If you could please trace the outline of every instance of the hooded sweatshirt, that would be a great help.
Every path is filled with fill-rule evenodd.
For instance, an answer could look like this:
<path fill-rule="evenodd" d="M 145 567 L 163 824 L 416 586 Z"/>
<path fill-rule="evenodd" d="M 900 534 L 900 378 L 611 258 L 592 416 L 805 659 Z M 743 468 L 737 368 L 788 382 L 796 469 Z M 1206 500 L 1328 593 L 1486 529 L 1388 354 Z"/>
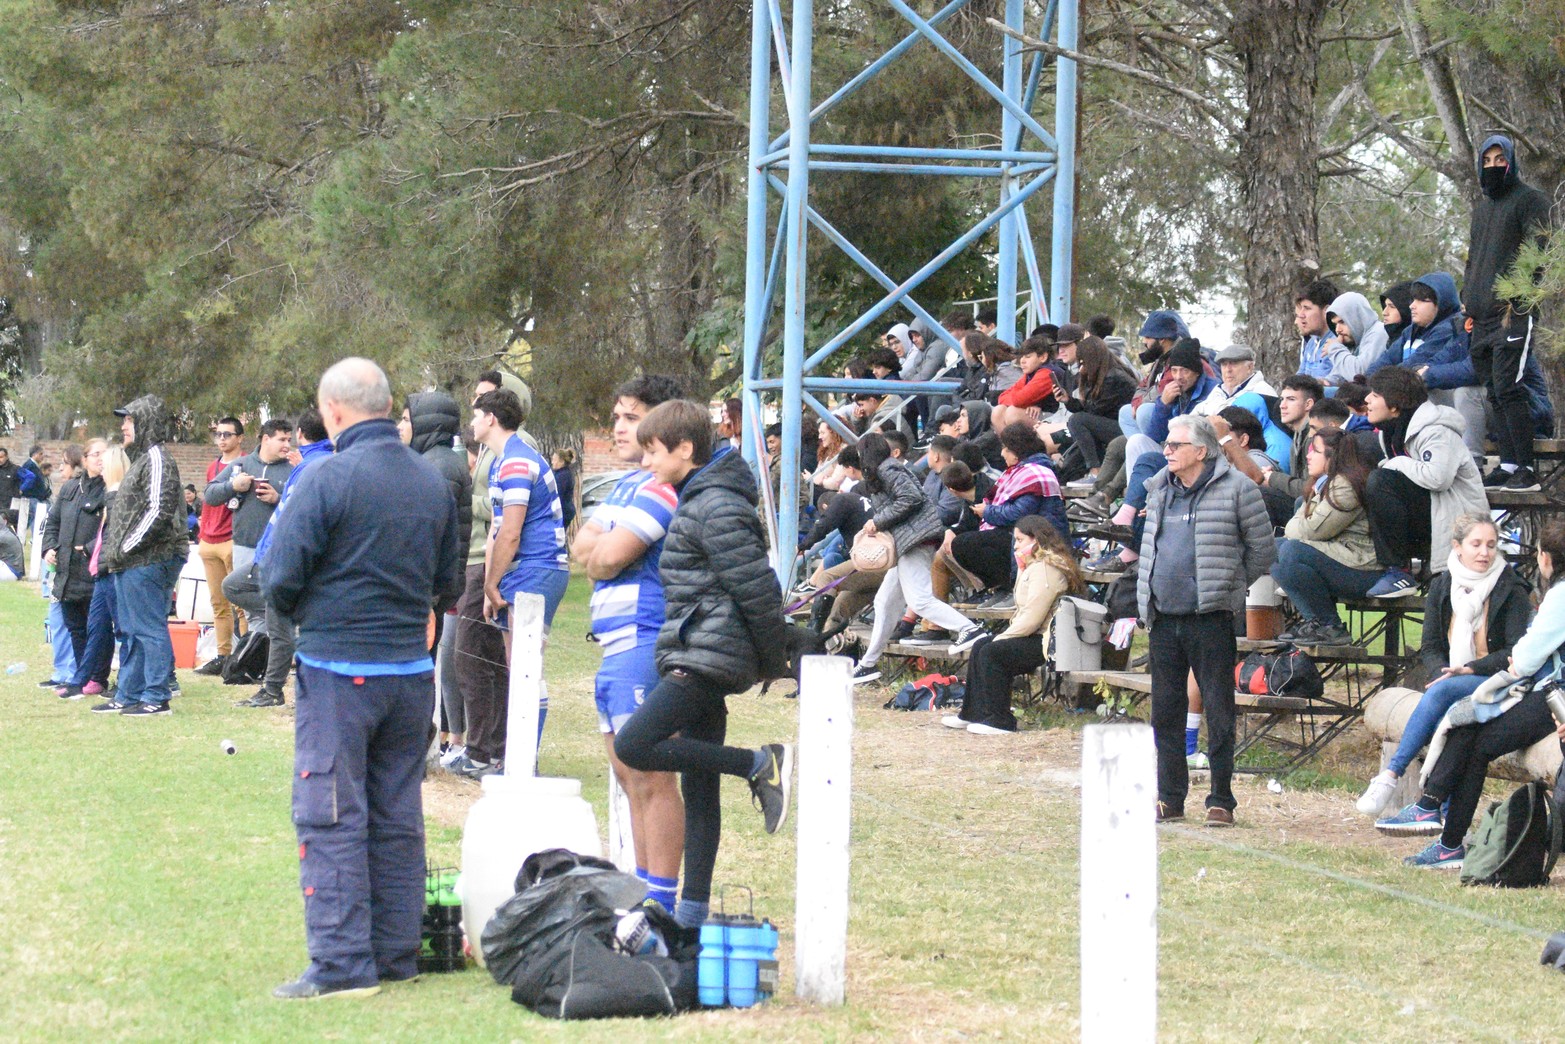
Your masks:
<path fill-rule="evenodd" d="M 1479 323 L 1500 319 L 1509 311 L 1525 313 L 1527 309 L 1519 302 L 1498 298 L 1495 293 L 1495 280 L 1511 268 L 1524 241 L 1531 237 L 1543 246 L 1543 234 L 1549 226 L 1550 200 L 1543 192 L 1521 181 L 1512 141 L 1504 135 L 1490 135 L 1478 149 L 1479 179 L 1483 195 L 1473 208 L 1468 259 L 1463 284 L 1468 314 Z M 1483 153 L 1496 144 L 1502 149 L 1506 162 L 1503 174 L 1486 176 L 1482 163 Z"/>
<path fill-rule="evenodd" d="M 173 425 L 162 400 L 153 394 L 134 400 L 125 407 L 135 427 L 134 440 L 125 447 L 131 463 L 117 494 L 100 555 L 101 570 L 115 572 L 175 559 L 184 560 L 189 553 L 184 497 L 177 464 L 163 444 L 172 435 Z"/>
<path fill-rule="evenodd" d="M 1453 408 L 1425 401 L 1407 420 L 1405 442 L 1399 447 L 1397 438 L 1383 429 L 1381 433 L 1382 448 L 1386 455 L 1378 467 L 1396 471 L 1430 492 L 1432 545 L 1427 560 L 1430 569 L 1437 573 L 1446 569 L 1450 538 L 1457 518 L 1463 513 L 1488 514 L 1489 506 L 1478 470 L 1463 441 L 1465 426 L 1462 416 Z"/>
<path fill-rule="evenodd" d="M 464 549 L 469 545 L 473 523 L 472 477 L 468 470 L 466 452 L 457 441 L 462 425 L 460 410 L 453 398 L 442 392 L 427 392 L 409 396 L 407 406 L 411 422 L 411 448 L 436 466 L 447 480 L 458 508 L 459 538 Z"/>
<path fill-rule="evenodd" d="M 1324 344 L 1322 350 L 1331 365 L 1328 379 L 1337 384 L 1349 382 L 1355 377 L 1366 372 L 1386 351 L 1388 340 L 1385 329 L 1380 323 L 1378 315 L 1364 296 L 1356 292 L 1348 292 L 1338 296 L 1328 307 L 1328 319 L 1334 315 L 1346 321 L 1355 344 L 1350 348 L 1335 337 Z"/>
<path fill-rule="evenodd" d="M 1416 282 L 1434 291 L 1437 299 L 1437 316 L 1428 327 L 1410 324 L 1368 372 L 1372 374 L 1387 365 L 1399 365 L 1415 370 L 1428 366 L 1424 379 L 1429 389 L 1447 389 L 1476 385 L 1477 379 L 1470 357 L 1469 342 L 1460 319 L 1461 305 L 1452 276 L 1443 272 L 1432 272 L 1420 277 Z"/>
<path fill-rule="evenodd" d="M 1380 303 L 1383 309 L 1388 300 L 1395 305 L 1401 318 L 1397 323 L 1382 324 L 1386 334 L 1388 345 L 1396 340 L 1411 322 L 1411 303 L 1412 281 L 1403 281 L 1388 287 L 1380 296 Z"/>

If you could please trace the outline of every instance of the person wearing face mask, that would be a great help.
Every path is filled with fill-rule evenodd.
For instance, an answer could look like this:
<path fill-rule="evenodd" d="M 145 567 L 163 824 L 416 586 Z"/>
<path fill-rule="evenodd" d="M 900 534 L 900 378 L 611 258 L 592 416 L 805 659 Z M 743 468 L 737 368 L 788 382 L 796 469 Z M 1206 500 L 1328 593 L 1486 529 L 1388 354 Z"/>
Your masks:
<path fill-rule="evenodd" d="M 1410 323 L 1410 310 L 1412 283 L 1407 281 L 1394 284 L 1386 289 L 1380 296 L 1381 311 L 1380 315 L 1388 346 L 1396 341 Z"/>
<path fill-rule="evenodd" d="M 1423 379 L 1431 402 L 1457 409 L 1464 421 L 1463 441 L 1477 460 L 1483 458 L 1486 421 L 1482 395 L 1469 351 L 1461 304 L 1453 278 L 1445 272 L 1430 272 L 1411 284 L 1408 306 L 1408 325 L 1367 373 L 1374 374 L 1387 365 L 1399 365 L 1414 371 Z"/>
<path fill-rule="evenodd" d="M 1132 401 L 1119 411 L 1121 432 L 1128 437 L 1142 432 L 1150 420 L 1152 410 L 1167 381 L 1168 355 L 1180 339 L 1189 336 L 1188 326 L 1176 310 L 1157 310 L 1148 314 L 1139 332 L 1142 347 L 1137 359 L 1144 368 Z"/>
<path fill-rule="evenodd" d="M 1498 551 L 1498 533 L 1491 518 L 1475 513 L 1458 516 L 1453 533 L 1447 569 L 1433 579 L 1426 599 L 1422 647 L 1418 656 L 1432 678 L 1404 728 L 1396 751 L 1385 768 L 1371 782 L 1355 806 L 1364 815 L 1378 815 L 1387 804 L 1401 776 L 1434 735 L 1443 715 L 1456 701 L 1471 694 L 1490 675 L 1505 668 L 1513 646 L 1526 631 L 1532 617 L 1529 586 Z"/>
<path fill-rule="evenodd" d="M 1479 178 L 1482 196 L 1473 208 L 1468 259 L 1463 282 L 1471 326 L 1471 354 L 1477 377 L 1487 388 L 1496 419 L 1494 435 L 1499 448 L 1505 489 L 1524 491 L 1539 489 L 1534 472 L 1532 405 L 1527 388 L 1526 368 L 1533 349 L 1535 315 L 1524 302 L 1497 296 L 1495 282 L 1512 268 L 1522 245 L 1530 239 L 1543 246 L 1550 223 L 1551 201 L 1546 194 L 1521 181 L 1512 140 L 1505 135 L 1490 135 L 1479 148 Z M 1500 484 L 1489 476 L 1485 485 Z"/>

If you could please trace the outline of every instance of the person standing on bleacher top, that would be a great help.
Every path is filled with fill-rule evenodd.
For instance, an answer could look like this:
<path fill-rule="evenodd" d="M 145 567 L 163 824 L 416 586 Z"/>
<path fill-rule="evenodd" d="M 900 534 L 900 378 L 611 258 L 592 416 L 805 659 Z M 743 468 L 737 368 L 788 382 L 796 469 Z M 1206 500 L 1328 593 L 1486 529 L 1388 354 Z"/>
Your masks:
<path fill-rule="evenodd" d="M 1206 826 L 1231 827 L 1236 803 L 1231 788 L 1235 743 L 1234 667 L 1237 657 L 1234 622 L 1250 585 L 1268 572 L 1276 556 L 1273 529 L 1258 487 L 1228 464 L 1210 419 L 1185 415 L 1174 419 L 1162 449 L 1168 465 L 1147 483 L 1148 495 L 1137 588 L 1139 615 L 1149 630 L 1152 716 L 1157 752 L 1158 796 L 1156 815 L 1158 822 L 1182 819 L 1189 782 L 1186 748 L 1187 676 L 1193 671 L 1202 696 L 1209 731 L 1210 793 L 1206 800 Z"/>
<path fill-rule="evenodd" d="M 1446 568 L 1446 540 L 1460 514 L 1488 512 L 1488 504 L 1479 472 L 1463 442 L 1464 423 L 1456 409 L 1429 402 L 1425 385 L 1418 373 L 1400 366 L 1388 366 L 1370 377 L 1365 416 L 1377 427 L 1384 457 L 1368 478 L 1365 501 L 1378 562 L 1386 572 L 1366 594 L 1374 598 L 1393 598 L 1415 591 L 1418 585 L 1411 573 L 1411 559 L 1416 555 L 1424 558 L 1428 569 L 1436 573 Z"/>

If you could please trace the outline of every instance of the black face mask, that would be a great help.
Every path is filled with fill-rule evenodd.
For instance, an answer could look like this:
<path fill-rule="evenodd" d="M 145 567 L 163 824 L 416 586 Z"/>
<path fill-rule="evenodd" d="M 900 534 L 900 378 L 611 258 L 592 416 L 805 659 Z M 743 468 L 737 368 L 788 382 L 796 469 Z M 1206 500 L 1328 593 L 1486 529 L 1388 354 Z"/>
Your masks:
<path fill-rule="evenodd" d="M 1149 364 L 1155 361 L 1162 356 L 1163 352 L 1161 345 L 1155 344 L 1152 346 L 1144 349 L 1138 354 L 1139 361 L 1145 364 Z"/>
<path fill-rule="evenodd" d="M 1509 168 L 1505 166 L 1485 167 L 1480 170 L 1480 183 L 1482 192 L 1487 196 L 1494 197 L 1501 193 L 1505 187 Z"/>

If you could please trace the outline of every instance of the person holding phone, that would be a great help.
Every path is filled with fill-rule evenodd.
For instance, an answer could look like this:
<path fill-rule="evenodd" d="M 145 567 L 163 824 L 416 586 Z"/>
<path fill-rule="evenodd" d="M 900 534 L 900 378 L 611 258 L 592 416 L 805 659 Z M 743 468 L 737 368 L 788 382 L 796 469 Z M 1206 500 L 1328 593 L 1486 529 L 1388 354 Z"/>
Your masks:
<path fill-rule="evenodd" d="M 256 548 L 278 502 L 285 483 L 299 457 L 293 449 L 293 424 L 288 418 L 274 417 L 263 423 L 257 449 L 223 468 L 207 486 L 203 498 L 208 505 L 228 505 L 232 511 L 233 570 L 222 583 L 222 592 L 230 603 L 243 608 L 250 628 L 265 629 L 264 601 L 260 599 L 258 579 L 252 575 Z M 245 608 L 246 602 L 257 608 Z"/>

